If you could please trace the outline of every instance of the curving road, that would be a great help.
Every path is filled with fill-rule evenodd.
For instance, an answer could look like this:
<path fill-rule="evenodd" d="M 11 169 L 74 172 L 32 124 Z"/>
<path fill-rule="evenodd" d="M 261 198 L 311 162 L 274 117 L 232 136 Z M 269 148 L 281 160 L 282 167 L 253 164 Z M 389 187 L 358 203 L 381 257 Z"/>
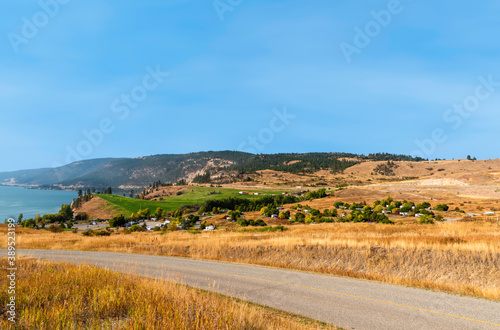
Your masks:
<path fill-rule="evenodd" d="M 21 250 L 17 254 L 56 261 L 65 261 L 77 263 L 87 263 L 120 272 L 134 274 L 152 278 L 176 281 L 195 287 L 218 292 L 304 316 L 348 329 L 500 329 L 500 303 L 496 302 L 418 289 L 345 278 L 255 266 L 169 257 L 102 252 L 39 250 Z"/>

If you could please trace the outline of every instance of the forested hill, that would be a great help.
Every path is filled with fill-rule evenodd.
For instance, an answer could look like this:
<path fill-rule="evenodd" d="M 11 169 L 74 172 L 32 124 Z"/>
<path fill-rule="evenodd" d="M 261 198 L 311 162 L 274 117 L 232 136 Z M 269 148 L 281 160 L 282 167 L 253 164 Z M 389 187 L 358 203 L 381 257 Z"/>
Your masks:
<path fill-rule="evenodd" d="M 298 174 L 309 173 L 324 169 L 334 172 L 341 172 L 347 168 L 366 160 L 419 161 L 424 159 L 401 155 L 396 155 L 383 153 L 366 155 L 359 155 L 347 153 L 309 153 L 299 154 L 289 153 L 256 155 L 248 153 L 233 151 L 210 151 L 186 154 L 171 154 L 157 155 L 137 158 L 103 159 L 96 159 L 77 162 L 54 169 L 51 168 L 0 173 L 0 184 L 11 184 L 41 186 L 45 188 L 57 187 L 74 188 L 80 187 L 102 189 L 109 187 L 126 189 L 130 187 L 147 187 L 150 183 L 159 181 L 174 183 L 182 179 L 189 181 L 204 174 L 220 172 L 235 172 L 239 174 L 251 174 L 259 170 L 270 169 Z"/>

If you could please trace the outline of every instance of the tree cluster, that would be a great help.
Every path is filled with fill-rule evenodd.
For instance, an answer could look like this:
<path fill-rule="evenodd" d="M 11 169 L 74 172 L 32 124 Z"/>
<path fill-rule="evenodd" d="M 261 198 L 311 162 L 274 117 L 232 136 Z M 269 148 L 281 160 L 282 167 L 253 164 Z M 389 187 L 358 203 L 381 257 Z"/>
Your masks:
<path fill-rule="evenodd" d="M 207 184 L 212 182 L 211 177 L 211 175 L 209 171 L 208 171 L 204 174 L 200 174 L 194 177 L 193 181 L 191 182 L 196 183 L 203 184 Z"/>

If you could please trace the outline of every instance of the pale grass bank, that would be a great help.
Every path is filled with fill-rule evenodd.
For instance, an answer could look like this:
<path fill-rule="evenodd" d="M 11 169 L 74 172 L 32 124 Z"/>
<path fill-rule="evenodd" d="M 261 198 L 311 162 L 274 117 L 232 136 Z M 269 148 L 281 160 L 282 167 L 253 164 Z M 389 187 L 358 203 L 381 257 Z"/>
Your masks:
<path fill-rule="evenodd" d="M 16 324 L 11 323 L 7 318 L 6 309 L 2 307 L 1 314 L 0 328 L 7 329 L 169 329 L 335 329 L 327 325 L 304 318 L 241 301 L 217 294 L 194 289 L 177 284 L 121 274 L 86 265 L 77 265 L 40 261 L 21 257 L 17 262 L 17 287 L 16 291 L 17 311 Z M 0 307 L 6 305 L 9 298 L 6 291 L 0 292 Z M 8 287 L 7 277 L 3 276 L 0 280 L 2 288 Z M 6 258 L 1 258 L 0 265 L 3 269 L 7 268 Z"/>
<path fill-rule="evenodd" d="M 228 232 L 220 231 L 191 234 L 186 232 L 115 234 L 108 237 L 85 237 L 80 234 L 66 233 L 56 234 L 31 230 L 19 232 L 18 243 L 19 248 L 38 249 L 61 249 L 120 252 L 184 257 L 261 265 L 352 277 L 402 285 L 407 285 L 491 299 L 500 301 L 500 230 L 495 224 L 483 223 L 456 223 L 429 225 L 335 224 L 289 226 L 289 230 L 282 232 Z"/>

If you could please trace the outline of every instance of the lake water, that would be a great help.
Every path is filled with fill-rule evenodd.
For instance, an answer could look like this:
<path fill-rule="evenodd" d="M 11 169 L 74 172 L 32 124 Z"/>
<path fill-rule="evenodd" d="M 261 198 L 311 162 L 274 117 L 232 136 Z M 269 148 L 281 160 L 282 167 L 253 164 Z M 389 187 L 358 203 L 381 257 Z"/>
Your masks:
<path fill-rule="evenodd" d="M 0 186 L 0 222 L 3 223 L 4 219 L 12 217 L 17 220 L 20 213 L 23 213 L 23 219 L 34 218 L 38 212 L 41 215 L 49 213 L 57 213 L 59 210 L 62 204 L 70 204 L 74 198 L 78 197 L 77 192 L 69 191 L 42 190 L 28 189 L 21 187 Z"/>

